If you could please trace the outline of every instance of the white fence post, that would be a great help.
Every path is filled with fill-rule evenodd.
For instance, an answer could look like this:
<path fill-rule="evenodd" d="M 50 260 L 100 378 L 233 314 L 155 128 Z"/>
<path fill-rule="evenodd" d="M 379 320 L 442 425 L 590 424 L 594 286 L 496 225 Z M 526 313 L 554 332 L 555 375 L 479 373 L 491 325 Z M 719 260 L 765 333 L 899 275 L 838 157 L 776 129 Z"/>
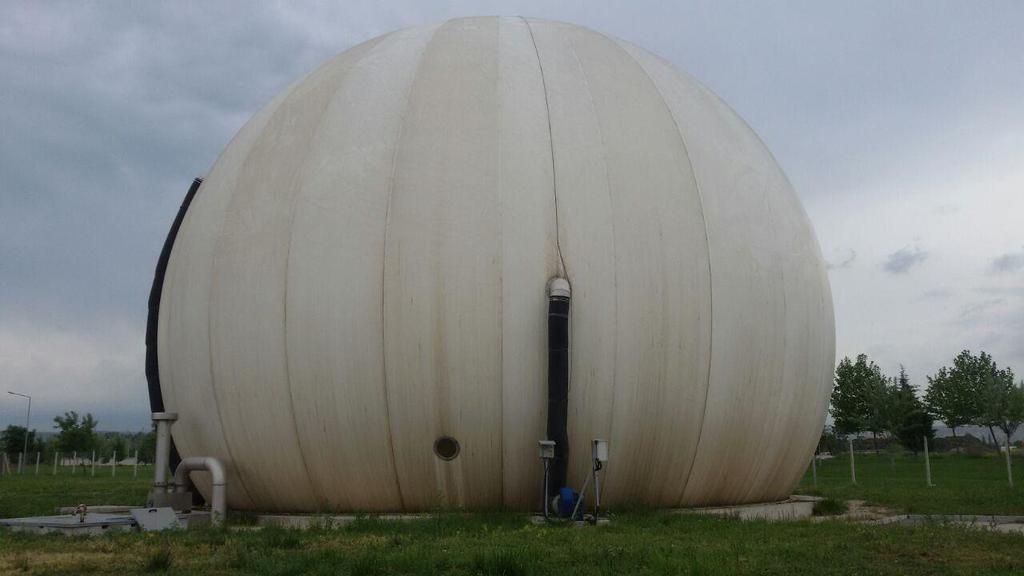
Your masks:
<path fill-rule="evenodd" d="M 38 476 L 39 474 L 39 469 L 41 457 L 41 452 L 37 452 L 37 456 L 35 470 L 35 475 Z"/>
<path fill-rule="evenodd" d="M 926 483 L 928 487 L 932 487 L 933 485 L 931 477 L 930 461 L 928 441 L 927 435 L 923 438 L 924 442 L 924 451 L 925 463 L 926 479 Z"/>
<path fill-rule="evenodd" d="M 136 448 L 135 452 L 134 465 L 133 477 L 137 477 L 138 473 L 138 451 Z"/>
<path fill-rule="evenodd" d="M 817 446 L 815 452 L 812 456 L 812 469 L 813 487 L 817 487 L 818 484 L 816 462 L 817 460 Z"/>
<path fill-rule="evenodd" d="M 25 452 L 21 452 L 20 454 L 19 452 L 18 469 L 18 473 L 19 475 L 23 473 L 23 463 L 25 456 Z"/>
<path fill-rule="evenodd" d="M 91 464 L 91 476 L 95 477 L 95 472 L 96 456 L 95 449 L 92 453 L 92 458 L 90 462 Z"/>
<path fill-rule="evenodd" d="M 55 452 L 54 457 L 53 475 L 55 476 L 57 472 L 58 462 L 59 456 L 59 452 Z"/>
<path fill-rule="evenodd" d="M 117 454 L 115 450 L 112 454 L 111 463 L 111 473 L 112 477 L 116 476 Z"/>
<path fill-rule="evenodd" d="M 848 442 L 850 461 L 850 466 L 851 478 L 852 484 L 856 485 L 857 484 L 855 468 L 854 454 L 853 445 L 853 441 L 852 437 L 848 438 Z"/>
<path fill-rule="evenodd" d="M 76 471 L 77 465 L 77 451 L 73 451 L 72 462 L 72 469 L 71 474 L 74 475 Z"/>

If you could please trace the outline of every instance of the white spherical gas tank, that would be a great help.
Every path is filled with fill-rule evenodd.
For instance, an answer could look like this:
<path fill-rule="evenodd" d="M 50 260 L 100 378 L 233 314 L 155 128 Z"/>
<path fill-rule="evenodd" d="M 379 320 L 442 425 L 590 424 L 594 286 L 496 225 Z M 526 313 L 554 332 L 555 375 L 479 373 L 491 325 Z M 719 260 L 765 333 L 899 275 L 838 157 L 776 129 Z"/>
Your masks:
<path fill-rule="evenodd" d="M 544 438 L 547 403 L 547 284 L 555 276 L 571 284 L 571 375 L 568 404 L 569 484 L 578 488 L 589 470 L 592 439 L 608 440 L 608 462 L 602 472 L 603 503 L 668 507 L 765 501 L 786 498 L 804 472 L 823 426 L 835 354 L 830 288 L 814 232 L 783 172 L 749 126 L 697 81 L 641 48 L 574 25 L 533 19 L 488 17 L 464 19 L 386 34 L 344 52 L 281 94 L 243 128 L 213 166 L 184 215 L 163 279 L 157 330 L 160 388 L 166 410 L 180 414 L 172 435 L 181 455 L 216 456 L 228 466 L 231 507 L 289 511 L 418 511 L 440 506 L 529 508 L 541 505 L 541 469 L 536 442 Z"/>

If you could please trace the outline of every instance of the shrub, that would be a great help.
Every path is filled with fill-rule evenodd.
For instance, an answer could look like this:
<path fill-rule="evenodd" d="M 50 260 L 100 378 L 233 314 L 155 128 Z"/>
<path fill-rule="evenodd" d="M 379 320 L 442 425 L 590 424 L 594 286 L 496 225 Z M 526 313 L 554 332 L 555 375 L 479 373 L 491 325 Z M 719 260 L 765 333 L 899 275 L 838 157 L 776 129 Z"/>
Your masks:
<path fill-rule="evenodd" d="M 830 516 L 844 514 L 847 510 L 847 504 L 844 500 L 828 497 L 816 502 L 813 507 L 813 514 L 816 516 Z"/>

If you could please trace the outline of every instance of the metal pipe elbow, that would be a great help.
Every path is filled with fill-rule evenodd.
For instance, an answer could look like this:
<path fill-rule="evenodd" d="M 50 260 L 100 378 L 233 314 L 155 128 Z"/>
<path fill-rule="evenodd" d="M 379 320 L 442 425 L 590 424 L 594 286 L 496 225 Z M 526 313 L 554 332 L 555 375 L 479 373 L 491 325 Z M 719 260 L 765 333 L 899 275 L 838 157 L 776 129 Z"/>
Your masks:
<path fill-rule="evenodd" d="M 213 457 L 189 457 L 182 459 L 175 471 L 174 478 L 174 489 L 178 492 L 183 492 L 187 490 L 188 478 L 188 473 L 197 470 L 206 470 L 211 474 L 213 486 L 227 486 L 225 470 L 219 460 Z"/>

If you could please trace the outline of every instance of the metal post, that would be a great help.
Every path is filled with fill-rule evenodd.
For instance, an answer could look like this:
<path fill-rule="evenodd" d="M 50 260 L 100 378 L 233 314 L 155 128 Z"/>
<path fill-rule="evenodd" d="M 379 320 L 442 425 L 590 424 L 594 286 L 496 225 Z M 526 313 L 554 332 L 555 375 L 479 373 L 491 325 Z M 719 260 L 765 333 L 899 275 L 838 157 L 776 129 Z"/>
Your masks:
<path fill-rule="evenodd" d="M 850 461 L 850 465 L 851 481 L 853 485 L 857 484 L 855 469 L 854 453 L 853 446 L 853 439 L 848 437 L 848 442 Z"/>
<path fill-rule="evenodd" d="M 170 445 L 170 426 L 177 418 L 177 413 L 157 412 L 152 414 L 152 419 L 156 422 L 157 428 L 157 432 L 154 477 L 153 487 L 158 490 L 165 490 L 167 485 L 167 473 L 169 465 Z"/>
<path fill-rule="evenodd" d="M 548 486 L 549 478 L 550 460 L 544 458 L 543 463 L 543 490 L 542 494 L 543 508 L 543 514 L 546 521 L 549 517 L 549 509 Z"/>
<path fill-rule="evenodd" d="M 812 456 L 812 469 L 813 487 L 817 487 L 818 483 L 817 474 L 816 462 L 817 458 L 817 446 L 815 452 Z"/>
<path fill-rule="evenodd" d="M 137 477 L 138 473 L 138 451 L 136 448 L 134 458 L 134 464 L 133 477 Z"/>
<path fill-rule="evenodd" d="M 37 456 L 35 470 L 35 475 L 38 476 L 39 474 L 39 468 L 41 457 L 41 453 L 37 451 Z"/>
<path fill-rule="evenodd" d="M 584 497 L 587 488 L 590 482 L 591 478 L 593 474 L 593 469 L 586 476 L 584 484 L 579 493 L 579 497 L 576 502 L 569 519 L 571 521 L 575 521 L 577 514 Z"/>
<path fill-rule="evenodd" d="M 112 477 L 116 477 L 117 455 L 116 451 L 112 451 L 111 466 L 111 473 Z"/>
<path fill-rule="evenodd" d="M 95 470 L 96 456 L 95 449 L 92 453 L 91 466 L 91 476 L 95 477 Z"/>
<path fill-rule="evenodd" d="M 1011 463 L 1010 446 L 1010 438 L 1007 434 L 1006 441 L 1006 463 L 1008 478 L 1009 487 L 1013 488 L 1013 480 Z"/>
<path fill-rule="evenodd" d="M 18 473 L 19 475 L 23 473 L 23 463 L 25 455 L 25 452 L 21 452 L 23 453 L 19 453 L 18 468 Z"/>
<path fill-rule="evenodd" d="M 31 403 L 32 398 L 28 395 L 12 391 L 8 391 L 9 394 L 28 399 L 28 404 L 26 416 L 25 433 L 23 445 L 23 453 L 27 453 L 29 429 L 30 425 Z"/>
<path fill-rule="evenodd" d="M 931 477 L 930 459 L 929 452 L 928 440 L 926 436 L 923 438 L 924 442 L 925 470 L 926 472 L 926 482 L 928 487 L 932 487 L 933 485 Z"/>
<path fill-rule="evenodd" d="M 59 452 L 55 452 L 54 458 L 53 475 L 55 476 L 57 472 L 58 461 L 59 457 Z"/>
<path fill-rule="evenodd" d="M 72 469 L 71 474 L 74 475 L 76 471 L 77 467 L 77 451 L 73 451 L 72 464 Z"/>

